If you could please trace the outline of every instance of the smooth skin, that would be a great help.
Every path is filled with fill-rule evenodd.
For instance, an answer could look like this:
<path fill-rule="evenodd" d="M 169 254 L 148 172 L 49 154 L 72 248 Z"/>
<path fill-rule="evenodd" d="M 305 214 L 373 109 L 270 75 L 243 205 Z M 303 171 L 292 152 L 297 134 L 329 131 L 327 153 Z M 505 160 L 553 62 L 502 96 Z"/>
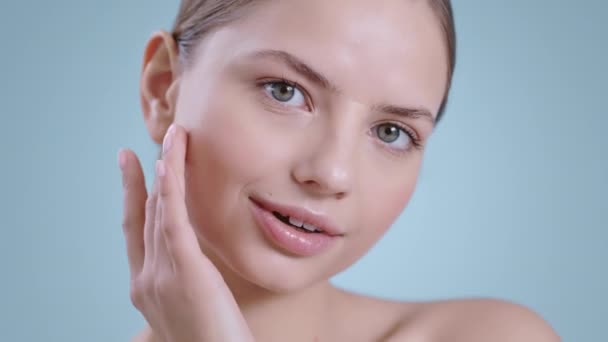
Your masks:
<path fill-rule="evenodd" d="M 521 306 L 497 300 L 478 299 L 412 303 L 384 300 L 347 292 L 330 285 L 329 278 L 361 258 L 386 231 L 407 204 L 415 188 L 425 146 L 430 137 L 447 82 L 446 54 L 441 28 L 427 1 L 403 0 L 369 1 L 362 0 L 308 1 L 267 1 L 244 17 L 209 34 L 200 43 L 187 66 L 181 64 L 175 42 L 167 32 L 156 33 L 149 40 L 144 57 L 141 85 L 142 109 L 149 134 L 164 150 L 157 168 L 156 186 L 148 196 L 138 156 L 126 149 L 120 153 L 125 193 L 124 229 L 130 263 L 132 301 L 150 325 L 136 339 L 146 341 L 560 341 L 556 334 L 538 315 Z M 266 239 L 254 222 L 249 207 L 252 196 L 264 196 L 282 204 L 296 206 L 331 217 L 344 232 L 335 245 L 314 257 L 296 257 Z"/>
<path fill-rule="evenodd" d="M 142 168 L 136 155 L 131 150 L 120 150 L 119 165 L 123 173 L 124 205 L 123 231 L 125 235 L 131 275 L 131 296 L 133 303 L 149 322 L 149 326 L 132 340 L 136 342 L 227 341 L 418 341 L 441 342 L 530 341 L 551 342 L 560 340 L 553 330 L 537 315 L 524 307 L 503 301 L 484 299 L 410 303 L 388 301 L 345 292 L 335 289 L 330 307 L 335 307 L 322 318 L 332 321 L 332 328 L 322 334 L 303 327 L 301 336 L 296 331 L 274 327 L 271 321 L 279 321 L 279 315 L 268 323 L 272 328 L 258 333 L 262 338 L 255 339 L 234 297 L 217 269 L 201 251 L 192 226 L 188 222 L 187 210 L 184 199 L 184 162 L 187 134 L 181 127 L 173 125 L 169 130 L 164 147 L 163 158 L 156 163 L 156 176 L 152 193 L 147 195 Z"/>
<path fill-rule="evenodd" d="M 176 127 L 172 126 L 165 139 L 163 157 L 156 165 L 156 177 L 152 193 L 147 196 L 142 169 L 135 155 L 129 151 L 120 151 L 119 164 L 124 173 L 125 205 L 124 231 L 126 240 L 131 278 L 131 296 L 133 303 L 144 315 L 147 321 L 153 325 L 161 341 L 253 341 L 253 337 L 239 311 L 238 306 L 218 271 L 209 260 L 202 254 L 193 229 L 189 224 L 184 198 L 184 166 L 185 146 L 180 132 L 175 133 Z M 195 301 L 204 305 L 191 305 Z"/>

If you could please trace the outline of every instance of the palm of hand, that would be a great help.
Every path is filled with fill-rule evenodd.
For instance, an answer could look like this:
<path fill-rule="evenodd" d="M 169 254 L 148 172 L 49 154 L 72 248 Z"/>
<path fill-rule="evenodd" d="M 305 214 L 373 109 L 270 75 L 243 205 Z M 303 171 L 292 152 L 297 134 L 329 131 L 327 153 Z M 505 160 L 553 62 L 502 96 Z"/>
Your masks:
<path fill-rule="evenodd" d="M 185 201 L 184 173 L 187 133 L 177 125 L 172 125 L 165 137 L 162 160 L 158 160 L 156 166 L 157 175 L 151 195 L 147 194 L 143 172 L 138 158 L 132 151 L 122 150 L 119 154 L 119 162 L 122 173 L 124 196 L 124 207 L 123 230 L 126 240 L 131 278 L 131 299 L 135 307 L 143 314 L 156 336 L 165 342 L 199 341 L 252 341 L 252 336 L 234 298 L 218 270 L 206 256 L 201 252 L 196 235 L 189 221 Z"/>

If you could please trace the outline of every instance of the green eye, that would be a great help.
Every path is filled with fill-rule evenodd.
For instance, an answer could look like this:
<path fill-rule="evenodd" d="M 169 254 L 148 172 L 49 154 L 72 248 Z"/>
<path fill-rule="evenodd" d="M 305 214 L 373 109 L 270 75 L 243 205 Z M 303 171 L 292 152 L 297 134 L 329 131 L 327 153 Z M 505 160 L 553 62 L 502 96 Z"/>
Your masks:
<path fill-rule="evenodd" d="M 395 141 L 400 137 L 401 133 L 401 129 L 398 127 L 394 125 L 390 124 L 381 124 L 383 125 L 378 125 L 376 129 L 378 137 L 384 142 L 387 143 L 391 143 Z"/>
<path fill-rule="evenodd" d="M 373 128 L 374 135 L 378 137 L 382 142 L 382 143 L 387 145 L 391 148 L 400 151 L 406 151 L 410 148 L 412 144 L 416 145 L 417 143 L 412 133 L 396 124 L 392 123 L 384 123 L 378 125 Z"/>
<path fill-rule="evenodd" d="M 300 89 L 296 86 L 284 81 L 276 81 L 272 82 L 268 82 L 263 85 L 265 92 L 273 99 L 279 102 L 283 105 L 291 106 L 296 107 L 301 107 L 306 105 L 306 100 L 305 96 Z"/>
<path fill-rule="evenodd" d="M 290 100 L 294 97 L 295 93 L 295 88 L 289 84 L 277 82 L 270 84 L 270 91 L 272 95 L 277 101 L 286 102 Z"/>

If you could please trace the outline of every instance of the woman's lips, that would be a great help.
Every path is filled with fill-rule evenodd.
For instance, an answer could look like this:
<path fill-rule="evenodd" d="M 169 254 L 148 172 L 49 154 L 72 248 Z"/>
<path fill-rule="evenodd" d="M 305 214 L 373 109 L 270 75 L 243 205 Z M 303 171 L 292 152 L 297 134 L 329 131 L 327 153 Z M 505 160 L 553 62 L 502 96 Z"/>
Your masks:
<path fill-rule="evenodd" d="M 295 255 L 308 257 L 320 254 L 328 249 L 337 242 L 341 235 L 332 235 L 337 231 L 334 225 L 322 225 L 329 221 L 318 216 L 313 218 L 311 212 L 305 213 L 306 210 L 294 211 L 292 207 L 288 207 L 272 205 L 268 208 L 266 203 L 262 204 L 256 199 L 251 198 L 251 206 L 252 213 L 257 224 L 261 229 L 266 237 L 275 245 L 282 249 Z M 313 224 L 325 232 L 306 232 L 285 223 L 278 219 L 273 213 L 273 211 L 279 212 L 283 215 L 298 215 L 298 220 Z M 315 223 L 309 222 L 312 218 Z"/>
<path fill-rule="evenodd" d="M 318 214 L 309 209 L 275 203 L 261 197 L 251 197 L 250 200 L 263 209 L 271 213 L 276 212 L 284 216 L 289 217 L 305 224 L 312 225 L 320 230 L 324 233 L 331 236 L 339 236 L 343 235 L 343 231 L 336 225 L 330 217 L 324 214 Z"/>

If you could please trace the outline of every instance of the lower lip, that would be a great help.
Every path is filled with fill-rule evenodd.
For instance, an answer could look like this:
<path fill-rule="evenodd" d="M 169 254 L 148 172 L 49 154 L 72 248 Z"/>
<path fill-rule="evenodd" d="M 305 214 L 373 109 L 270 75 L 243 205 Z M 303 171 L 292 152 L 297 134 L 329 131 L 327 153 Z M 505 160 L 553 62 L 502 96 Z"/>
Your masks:
<path fill-rule="evenodd" d="M 277 218 L 270 212 L 262 208 L 252 200 L 251 205 L 254 218 L 266 237 L 279 247 L 296 255 L 308 257 L 320 254 L 330 248 L 336 241 L 339 236 L 331 236 L 324 233 L 306 233 L 284 223 Z"/>

